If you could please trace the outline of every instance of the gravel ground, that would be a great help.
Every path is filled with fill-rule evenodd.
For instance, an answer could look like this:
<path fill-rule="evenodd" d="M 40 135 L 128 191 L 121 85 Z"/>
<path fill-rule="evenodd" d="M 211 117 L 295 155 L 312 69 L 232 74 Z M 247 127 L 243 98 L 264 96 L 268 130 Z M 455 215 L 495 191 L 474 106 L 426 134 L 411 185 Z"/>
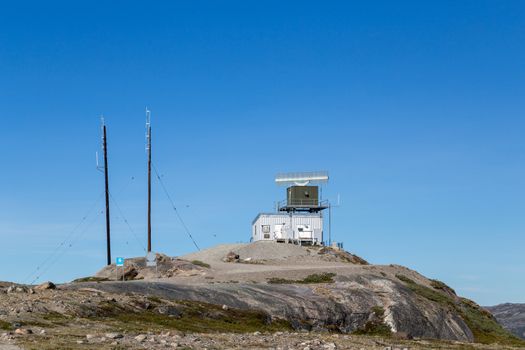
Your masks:
<path fill-rule="evenodd" d="M 194 260 L 198 260 L 203 261 L 207 263 L 211 263 L 222 262 L 222 259 L 231 251 L 237 250 L 247 245 L 248 244 L 226 244 L 220 245 L 207 249 L 196 252 L 179 257 L 181 258 L 190 261 Z"/>
<path fill-rule="evenodd" d="M 0 350 L 23 350 L 19 347 L 14 345 L 4 344 L 0 344 Z"/>
<path fill-rule="evenodd" d="M 401 267 L 369 265 L 359 265 L 336 259 L 331 256 L 317 254 L 320 248 L 273 242 L 269 241 L 260 241 L 255 243 L 221 245 L 201 251 L 179 257 L 179 258 L 189 261 L 199 260 L 212 266 L 203 275 L 186 278 L 177 278 L 171 279 L 172 282 L 185 284 L 198 283 L 224 283 L 232 281 L 242 283 L 266 283 L 268 278 L 299 279 L 303 278 L 314 273 L 333 272 L 340 276 L 348 276 L 377 274 L 379 277 L 383 274 L 395 277 L 395 273 L 405 269 Z M 224 262 L 224 258 L 231 252 L 238 254 L 240 259 L 239 263 L 231 262 Z M 423 284 L 428 283 L 424 277 L 406 270 L 407 275 Z"/>
<path fill-rule="evenodd" d="M 432 350 L 499 350 L 510 349 L 503 346 L 493 345 L 469 344 L 450 342 L 428 341 L 422 340 L 417 342 L 387 339 L 379 337 L 371 337 L 329 334 L 301 333 L 290 333 L 286 332 L 241 334 L 229 333 L 203 334 L 199 333 L 187 334 L 178 334 L 173 332 L 132 334 L 93 332 L 82 336 L 74 337 L 65 342 L 57 342 L 48 336 L 32 335 L 24 339 L 18 338 L 21 343 L 22 348 L 12 345 L 0 346 L 0 350 L 9 350 L 34 349 L 44 350 L 71 349 L 94 349 L 98 350 L 121 349 L 218 349 L 254 349 L 277 350 Z M 521 348 L 511 348 L 517 350 Z"/>
<path fill-rule="evenodd" d="M 200 260 L 211 263 L 221 262 L 229 252 L 233 252 L 239 255 L 241 260 L 250 259 L 263 262 L 275 262 L 279 261 L 286 262 L 293 262 L 307 258 L 313 261 L 322 262 L 327 261 L 317 254 L 320 248 L 317 246 L 300 246 L 293 244 L 278 243 L 271 241 L 259 241 L 254 243 L 244 244 L 239 244 L 223 245 L 219 246 L 199 252 L 190 254 L 182 257 L 182 259 L 191 260 Z"/>
<path fill-rule="evenodd" d="M 287 260 L 291 258 L 303 256 L 313 256 L 317 252 L 304 247 L 292 244 L 277 243 L 270 241 L 267 242 L 263 241 L 259 241 L 236 249 L 233 251 L 239 254 L 241 259 L 251 258 L 257 260 Z"/>

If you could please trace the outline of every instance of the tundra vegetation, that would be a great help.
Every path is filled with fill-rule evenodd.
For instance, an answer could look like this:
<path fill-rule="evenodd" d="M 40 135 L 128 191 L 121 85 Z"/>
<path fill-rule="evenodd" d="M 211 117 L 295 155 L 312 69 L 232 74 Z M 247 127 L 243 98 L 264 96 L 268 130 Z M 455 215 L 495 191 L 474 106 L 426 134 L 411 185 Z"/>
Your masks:
<path fill-rule="evenodd" d="M 506 330 L 500 325 L 492 314 L 474 302 L 465 298 L 457 297 L 452 289 L 442 282 L 434 280 L 431 280 L 432 289 L 417 283 L 413 280 L 403 275 L 396 275 L 397 278 L 404 282 L 408 288 L 418 295 L 441 305 L 452 311 L 458 312 L 473 333 L 475 341 L 480 343 L 487 344 L 498 343 L 508 345 L 524 346 L 525 342 L 512 334 Z M 452 291 L 453 296 L 449 295 Z"/>
<path fill-rule="evenodd" d="M 331 249 L 307 248 L 293 244 L 260 243 L 225 245 L 177 258 L 157 254 L 158 268 L 147 268 L 144 258 L 128 259 L 120 274 L 134 276 L 135 281 L 117 281 L 115 265 L 105 267 L 95 276 L 78 279 L 71 283 L 56 286 L 50 283 L 35 287 L 0 283 L 0 343 L 18 344 L 30 349 L 116 349 L 179 348 L 241 349 L 277 347 L 289 349 L 375 349 L 389 346 L 412 349 L 496 349 L 525 348 L 525 343 L 502 328 L 490 314 L 474 302 L 456 295 L 454 290 L 441 281 L 428 279 L 414 271 L 398 265 L 371 265 L 352 254 Z M 265 264 L 240 264 L 244 260 L 263 262 Z M 224 259 L 231 255 L 235 260 Z"/>
<path fill-rule="evenodd" d="M 334 273 L 329 273 L 325 272 L 325 273 L 316 274 L 312 274 L 302 279 L 298 280 L 290 280 L 281 278 L 277 278 L 273 277 L 268 279 L 268 283 L 275 284 L 305 284 L 328 283 L 335 283 L 333 278 L 337 275 Z"/>

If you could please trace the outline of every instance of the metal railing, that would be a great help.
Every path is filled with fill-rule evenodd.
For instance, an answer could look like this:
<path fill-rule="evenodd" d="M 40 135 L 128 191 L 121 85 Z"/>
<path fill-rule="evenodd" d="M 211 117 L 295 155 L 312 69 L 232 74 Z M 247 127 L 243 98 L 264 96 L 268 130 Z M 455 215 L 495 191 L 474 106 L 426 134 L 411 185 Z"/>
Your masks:
<path fill-rule="evenodd" d="M 300 208 L 311 208 L 328 207 L 329 203 L 328 200 L 320 201 L 317 199 L 292 199 L 290 200 L 285 200 L 278 202 L 278 209 L 285 208 L 293 207 Z"/>

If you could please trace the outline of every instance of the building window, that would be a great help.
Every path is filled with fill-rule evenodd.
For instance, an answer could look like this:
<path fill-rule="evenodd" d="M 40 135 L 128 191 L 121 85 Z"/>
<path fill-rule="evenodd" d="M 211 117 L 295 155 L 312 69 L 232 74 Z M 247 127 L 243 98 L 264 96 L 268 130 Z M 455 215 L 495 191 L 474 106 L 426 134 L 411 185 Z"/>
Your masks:
<path fill-rule="evenodd" d="M 264 234 L 264 239 L 270 239 L 270 234 Z"/>
<path fill-rule="evenodd" d="M 262 225 L 262 232 L 265 234 L 269 234 L 270 232 L 270 225 Z"/>

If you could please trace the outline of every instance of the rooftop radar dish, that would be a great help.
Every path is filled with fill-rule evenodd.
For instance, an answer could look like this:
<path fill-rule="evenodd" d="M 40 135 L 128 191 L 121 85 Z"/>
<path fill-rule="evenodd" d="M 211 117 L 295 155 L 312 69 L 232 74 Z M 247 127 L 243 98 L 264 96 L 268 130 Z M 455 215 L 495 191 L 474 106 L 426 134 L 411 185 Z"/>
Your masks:
<path fill-rule="evenodd" d="M 291 185 L 304 186 L 315 183 L 318 184 L 323 183 L 327 183 L 329 179 L 328 172 L 324 171 L 320 171 L 316 172 L 307 172 L 285 173 L 276 174 L 275 181 L 277 185 Z"/>

